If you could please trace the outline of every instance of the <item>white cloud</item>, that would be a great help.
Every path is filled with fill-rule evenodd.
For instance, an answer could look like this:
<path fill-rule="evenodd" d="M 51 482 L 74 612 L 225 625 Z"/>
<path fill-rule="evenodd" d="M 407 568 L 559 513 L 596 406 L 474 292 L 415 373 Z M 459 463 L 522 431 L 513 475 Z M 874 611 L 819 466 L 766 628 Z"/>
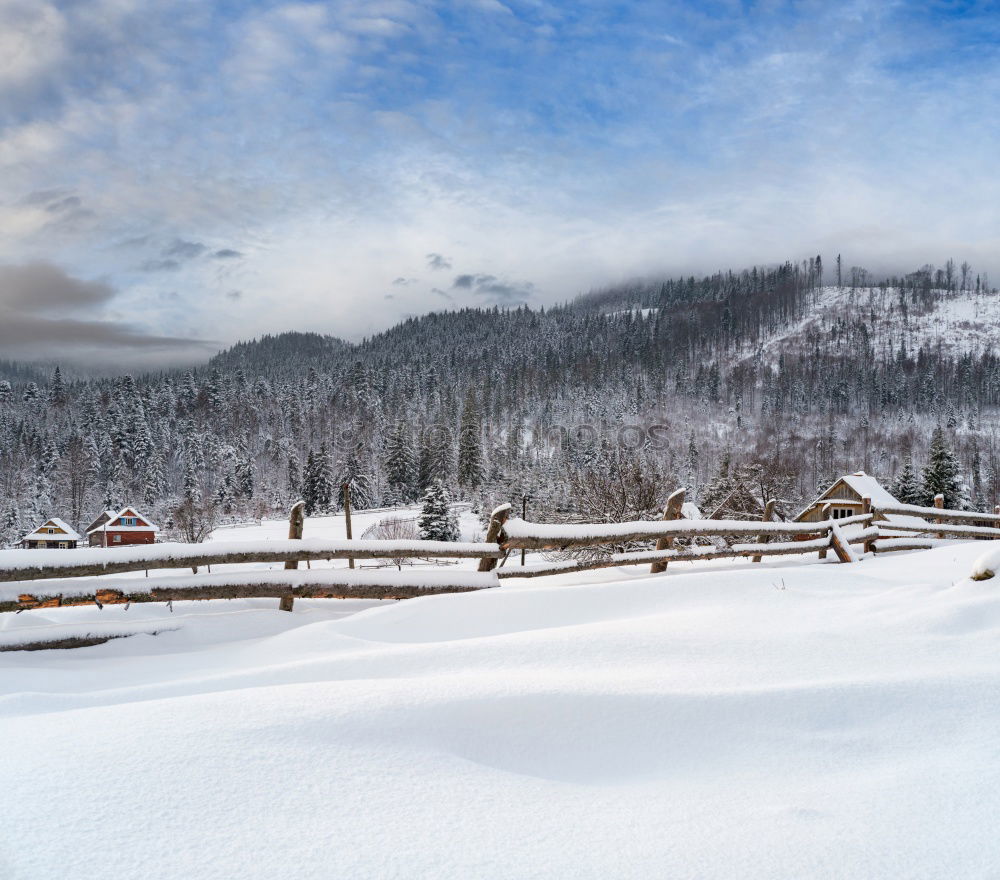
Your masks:
<path fill-rule="evenodd" d="M 35 83 L 31 96 L 14 95 L 21 116 L 0 132 L 0 262 L 53 258 L 83 277 L 108 276 L 119 290 L 118 307 L 150 302 L 149 325 L 174 333 L 222 326 L 236 336 L 306 326 L 356 336 L 385 326 L 401 315 L 441 306 L 452 272 L 430 270 L 427 254 L 447 255 L 454 272 L 529 283 L 534 302 L 554 302 L 603 283 L 655 271 L 699 272 L 843 250 L 847 262 L 902 269 L 926 260 L 966 259 L 999 277 L 997 216 L 998 66 L 985 55 L 974 64 L 945 64 L 940 53 L 903 74 L 896 69 L 940 38 L 886 23 L 891 8 L 814 4 L 808 16 L 711 21 L 694 3 L 666 16 L 607 23 L 598 5 L 517 4 L 518 17 L 449 2 L 447 27 L 437 4 L 384 0 L 246 7 L 232 20 L 206 2 L 180 20 L 170 2 L 105 2 L 53 7 L 0 0 L 0 19 L 22 22 L 0 36 L 0 46 Z M 162 252 L 174 240 L 201 243 L 200 257 L 182 260 Z M 477 302 L 474 294 L 448 289 L 456 304 Z M 66 194 L 50 202 L 27 197 L 49 190 Z M 22 47 L 38 37 L 38 52 L 26 61 Z M 238 251 L 240 259 L 212 259 L 203 254 Z M 171 260 L 170 272 L 138 271 Z"/>

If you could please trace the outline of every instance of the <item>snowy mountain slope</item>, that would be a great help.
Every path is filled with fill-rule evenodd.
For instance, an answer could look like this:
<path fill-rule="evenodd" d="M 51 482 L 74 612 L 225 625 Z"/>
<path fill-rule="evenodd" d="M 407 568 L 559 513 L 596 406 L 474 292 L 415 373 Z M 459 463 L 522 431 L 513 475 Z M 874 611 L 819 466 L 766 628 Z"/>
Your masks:
<path fill-rule="evenodd" d="M 902 344 L 912 356 L 922 346 L 954 355 L 1000 349 L 1000 296 L 993 292 L 960 291 L 951 294 L 935 290 L 933 300 L 915 303 L 895 288 L 848 288 L 824 287 L 815 290 L 808 303 L 808 312 L 803 318 L 768 335 L 762 347 L 771 360 L 781 352 L 808 352 L 813 344 L 809 333 L 831 334 L 843 329 L 845 323 L 862 322 L 867 326 L 872 346 L 879 352 L 897 352 Z"/>
<path fill-rule="evenodd" d="M 330 619 L 344 603 L 304 603 L 291 615 L 250 603 L 230 603 L 190 618 L 178 602 L 181 630 L 78 650 L 4 656 L 0 669 L 0 713 L 3 726 L 0 876 L 18 878 L 440 877 L 989 877 L 1000 872 L 995 822 L 1000 812 L 1000 756 L 995 747 L 1000 691 L 1000 598 L 989 584 L 961 580 L 984 545 L 970 543 L 843 566 L 835 564 L 730 565 L 707 573 L 677 566 L 663 577 L 609 570 L 475 593 L 387 604 L 352 616 Z"/>

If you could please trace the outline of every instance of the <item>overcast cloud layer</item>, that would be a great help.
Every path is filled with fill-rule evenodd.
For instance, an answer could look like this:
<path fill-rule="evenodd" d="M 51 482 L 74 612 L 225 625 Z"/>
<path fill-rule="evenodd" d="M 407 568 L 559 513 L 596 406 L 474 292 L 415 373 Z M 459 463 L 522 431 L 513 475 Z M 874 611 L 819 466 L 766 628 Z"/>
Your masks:
<path fill-rule="evenodd" d="M 49 356 L 166 362 L 200 358 L 214 346 L 265 332 L 309 328 L 355 339 L 407 315 L 461 305 L 552 303 L 607 282 L 651 272 L 696 272 L 843 251 L 845 262 L 898 271 L 951 256 L 1000 277 L 1000 49 L 1000 7 L 994 2 L 549 3 L 542 0 L 346 0 L 334 3 L 266 3 L 0 0 L 0 357 Z"/>

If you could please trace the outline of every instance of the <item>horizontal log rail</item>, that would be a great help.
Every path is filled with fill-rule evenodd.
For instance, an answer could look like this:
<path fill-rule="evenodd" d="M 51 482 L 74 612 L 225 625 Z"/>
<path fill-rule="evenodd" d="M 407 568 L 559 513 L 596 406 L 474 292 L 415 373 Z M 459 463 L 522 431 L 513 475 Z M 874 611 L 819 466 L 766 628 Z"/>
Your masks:
<path fill-rule="evenodd" d="M 911 516 L 944 522 L 995 522 L 1000 528 L 1000 514 L 970 511 L 963 511 L 943 508 L 918 506 L 901 504 L 897 505 L 886 505 L 880 504 L 876 506 L 877 514 L 893 514 Z"/>
<path fill-rule="evenodd" d="M 696 561 L 761 555 L 772 556 L 800 554 L 830 547 L 829 537 L 814 540 L 784 544 L 775 543 L 735 545 L 729 548 L 704 547 L 676 548 L 609 555 L 595 559 L 570 560 L 499 570 L 499 578 L 504 579 L 519 577 L 531 578 L 555 574 L 631 565 L 638 565 L 655 562 Z"/>
<path fill-rule="evenodd" d="M 948 524 L 929 523 L 925 524 L 908 524 L 886 523 L 881 527 L 883 532 L 901 532 L 922 534 L 926 533 L 957 538 L 991 538 L 1000 539 L 1000 528 L 979 527 Z"/>
<path fill-rule="evenodd" d="M 873 549 L 876 555 L 891 552 L 931 549 L 942 545 L 946 542 L 933 538 L 923 538 L 915 537 L 880 537 L 875 543 Z"/>
<path fill-rule="evenodd" d="M 208 544 L 163 543 L 131 548 L 85 548 L 70 550 L 0 550 L 0 582 L 18 581 L 59 577 L 88 577 L 155 569 L 186 568 L 224 564 L 298 562 L 344 559 L 391 559 L 428 557 L 449 558 L 500 558 L 505 554 L 495 544 L 424 541 L 390 541 L 305 539 L 287 540 L 283 539 L 258 542 L 240 541 L 212 542 Z M 44 561 L 39 561 L 39 554 L 44 554 Z"/>
<path fill-rule="evenodd" d="M 503 580 L 514 578 L 531 578 L 564 573 L 659 562 L 692 561 L 746 557 L 796 555 L 831 548 L 832 534 L 817 539 L 780 543 L 759 543 L 737 544 L 727 548 L 707 547 L 676 548 L 615 554 L 591 559 L 558 561 L 508 569 L 499 569 L 498 576 Z M 878 537 L 877 527 L 870 527 L 847 538 L 849 544 L 862 544 Z"/>
<path fill-rule="evenodd" d="M 506 551 L 517 549 L 538 550 L 560 550 L 589 547 L 600 544 L 653 540 L 663 537 L 681 538 L 741 536 L 810 536 L 825 532 L 829 534 L 834 525 L 843 526 L 871 523 L 873 514 L 861 514 L 841 519 L 807 523 L 738 521 L 734 520 L 699 520 L 643 521 L 597 525 L 559 525 L 531 523 L 517 518 L 506 522 L 501 548 Z"/>
<path fill-rule="evenodd" d="M 496 572 L 483 573 L 467 571 L 439 572 L 408 572 L 401 576 L 398 572 L 325 569 L 312 571 L 292 570 L 109 580 L 96 583 L 92 581 L 60 581 L 7 583 L 0 590 L 0 611 L 85 604 L 114 604 L 195 600 L 298 597 L 303 598 L 401 599 L 446 593 L 469 592 L 499 586 Z"/>

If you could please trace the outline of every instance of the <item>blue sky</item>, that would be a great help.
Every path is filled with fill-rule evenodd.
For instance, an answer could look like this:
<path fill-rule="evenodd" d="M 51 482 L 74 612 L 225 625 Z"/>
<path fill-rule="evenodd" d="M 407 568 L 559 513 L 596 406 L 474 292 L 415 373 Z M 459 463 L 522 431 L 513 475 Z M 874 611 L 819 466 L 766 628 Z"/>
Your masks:
<path fill-rule="evenodd" d="M 141 362 L 190 359 L 239 338 L 289 329 L 312 329 L 356 339 L 410 314 L 471 304 L 556 302 L 608 282 L 650 273 L 696 272 L 842 252 L 847 263 L 897 271 L 953 257 L 999 277 L 1000 4 L 993 2 L 600 3 L 505 0 L 282 3 L 0 0 L 0 316 L 0 357 L 40 353 Z"/>

